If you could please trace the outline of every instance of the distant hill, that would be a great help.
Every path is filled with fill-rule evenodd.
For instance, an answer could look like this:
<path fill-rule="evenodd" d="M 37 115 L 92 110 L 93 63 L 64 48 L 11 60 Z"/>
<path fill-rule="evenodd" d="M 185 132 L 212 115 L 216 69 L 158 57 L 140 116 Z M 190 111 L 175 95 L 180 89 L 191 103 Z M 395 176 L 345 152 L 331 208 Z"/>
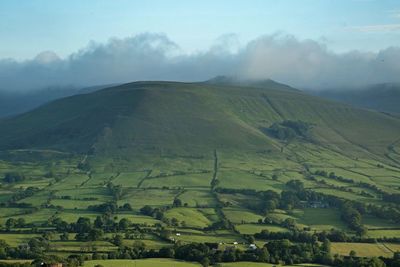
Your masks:
<path fill-rule="evenodd" d="M 77 153 L 114 156 L 119 155 L 133 159 L 137 153 L 178 153 L 188 155 L 195 155 L 215 150 L 256 151 L 279 151 L 286 141 L 272 136 L 265 130 L 277 122 L 290 121 L 282 124 L 286 133 L 295 133 L 297 129 L 288 129 L 287 125 L 297 125 L 289 122 L 301 121 L 301 125 L 310 125 L 310 138 L 297 142 L 311 142 L 317 145 L 328 147 L 345 154 L 374 154 L 383 157 L 390 145 L 398 140 L 400 129 L 400 119 L 382 113 L 361 109 L 315 97 L 271 81 L 264 86 L 230 85 L 214 83 L 144 82 L 130 83 L 100 90 L 91 93 L 72 96 L 54 101 L 27 113 L 0 121 L 0 149 L 48 148 Z"/>
<path fill-rule="evenodd" d="M 83 88 L 73 87 L 75 86 L 58 87 L 54 87 L 37 90 L 21 92 L 0 91 L 0 118 L 14 115 L 29 111 L 41 105 L 51 101 L 57 99 L 73 95 L 92 92 L 97 90 L 111 86 L 112 85 L 102 85 L 100 86 L 95 86 Z"/>
<path fill-rule="evenodd" d="M 365 108 L 372 109 L 384 112 L 400 114 L 400 84 L 379 84 L 360 89 L 336 90 L 324 90 L 312 93 L 319 96 L 335 100 L 350 104 L 356 106 Z"/>
<path fill-rule="evenodd" d="M 240 79 L 236 77 L 230 76 L 226 76 L 220 75 L 222 76 L 217 76 L 206 81 L 204 83 L 208 84 L 217 85 L 233 86 L 246 87 L 267 88 L 271 89 L 272 88 L 278 90 L 276 89 L 291 90 L 298 90 L 289 86 L 285 84 L 280 83 L 270 79 L 260 80 L 252 80 Z"/>

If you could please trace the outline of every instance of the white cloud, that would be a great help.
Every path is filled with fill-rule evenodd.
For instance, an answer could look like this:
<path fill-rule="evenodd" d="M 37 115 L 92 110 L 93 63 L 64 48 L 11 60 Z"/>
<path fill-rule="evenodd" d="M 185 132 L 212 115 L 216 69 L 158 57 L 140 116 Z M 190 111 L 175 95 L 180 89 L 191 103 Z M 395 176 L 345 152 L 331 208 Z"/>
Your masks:
<path fill-rule="evenodd" d="M 400 47 L 387 48 L 376 53 L 368 53 L 356 51 L 340 54 L 332 52 L 322 42 L 311 40 L 301 40 L 289 35 L 278 34 L 262 36 L 246 44 L 240 46 L 235 35 L 228 35 L 218 39 L 215 44 L 207 50 L 193 54 L 186 54 L 181 51 L 178 45 L 162 34 L 152 34 L 146 33 L 123 39 L 112 39 L 104 44 L 92 43 L 65 59 L 60 59 L 53 53 L 47 52 L 34 59 L 22 62 L 18 62 L 14 60 L 0 60 L 0 90 L 24 90 L 40 88 L 51 86 L 70 85 L 83 86 L 124 82 L 139 80 L 159 80 L 202 81 L 218 75 L 232 75 L 247 79 L 265 79 L 269 78 L 298 87 L 318 88 L 329 87 L 344 87 L 385 82 L 400 82 Z"/>

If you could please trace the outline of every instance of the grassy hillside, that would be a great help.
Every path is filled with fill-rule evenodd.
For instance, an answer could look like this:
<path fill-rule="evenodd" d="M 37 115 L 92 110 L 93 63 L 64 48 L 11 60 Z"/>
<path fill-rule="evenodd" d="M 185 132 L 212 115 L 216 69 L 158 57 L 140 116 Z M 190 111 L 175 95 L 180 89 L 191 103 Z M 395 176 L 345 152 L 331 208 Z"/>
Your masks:
<path fill-rule="evenodd" d="M 89 94 L 75 96 L 55 101 L 30 112 L 0 122 L 0 149 L 33 148 L 49 148 L 64 151 L 86 153 L 131 155 L 139 151 L 193 154 L 208 152 L 216 149 L 244 151 L 267 150 L 278 151 L 280 144 L 262 131 L 274 123 L 286 120 L 300 120 L 313 125 L 313 142 L 338 150 L 354 154 L 358 152 L 382 155 L 387 152 L 387 147 L 397 140 L 400 129 L 400 120 L 384 114 L 363 110 L 313 97 L 291 89 L 275 88 L 273 83 L 259 87 L 247 87 L 218 85 L 206 83 L 192 84 L 165 82 L 139 82 L 110 88 Z"/>

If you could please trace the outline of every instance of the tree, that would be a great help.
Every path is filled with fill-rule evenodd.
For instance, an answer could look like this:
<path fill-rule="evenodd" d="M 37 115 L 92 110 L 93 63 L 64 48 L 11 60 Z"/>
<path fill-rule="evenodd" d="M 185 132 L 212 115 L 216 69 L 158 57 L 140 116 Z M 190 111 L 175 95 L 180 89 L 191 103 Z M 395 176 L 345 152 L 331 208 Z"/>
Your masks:
<path fill-rule="evenodd" d="M 176 218 L 172 218 L 171 221 L 171 225 L 175 227 L 178 227 L 179 226 L 179 222 Z"/>
<path fill-rule="evenodd" d="M 94 222 L 94 226 L 97 228 L 102 228 L 104 225 L 104 220 L 101 216 L 97 216 Z"/>
<path fill-rule="evenodd" d="M 361 226 L 356 229 L 356 233 L 359 237 L 363 237 L 367 235 L 368 231 L 368 230 L 365 226 Z"/>
<path fill-rule="evenodd" d="M 331 253 L 331 241 L 330 243 L 329 239 L 325 239 L 322 244 L 322 245 L 321 249 L 325 252 L 327 253 Z"/>
<path fill-rule="evenodd" d="M 204 267 L 208 267 L 210 265 L 210 261 L 208 257 L 204 257 L 201 261 L 202 266 Z"/>
<path fill-rule="evenodd" d="M 114 236 L 112 240 L 112 243 L 117 246 L 121 246 L 123 242 L 123 236 L 118 234 Z"/>
<path fill-rule="evenodd" d="M 175 198 L 173 202 L 173 206 L 176 207 L 181 207 L 182 205 L 182 201 L 180 199 L 176 198 Z"/>
<path fill-rule="evenodd" d="M 304 190 L 304 185 L 302 181 L 298 180 L 291 180 L 286 183 L 286 186 L 296 191 L 300 192 Z"/>
<path fill-rule="evenodd" d="M 173 258 L 175 254 L 175 252 L 172 248 L 168 247 L 164 247 L 159 250 L 159 256 L 165 258 Z"/>
<path fill-rule="evenodd" d="M 370 259 L 369 258 L 368 265 L 366 266 L 373 267 L 384 267 L 386 266 L 384 262 L 378 258 L 374 257 Z M 394 264 L 393 266 L 395 266 Z"/>
<path fill-rule="evenodd" d="M 265 202 L 264 207 L 264 212 L 271 212 L 275 210 L 276 208 L 276 202 L 273 200 L 269 200 Z"/>
<path fill-rule="evenodd" d="M 6 224 L 5 224 L 8 231 L 12 228 L 14 228 L 16 224 L 16 220 L 13 218 L 9 218 L 8 220 L 7 218 Z"/>
<path fill-rule="evenodd" d="M 146 205 L 140 209 L 140 212 L 145 215 L 150 216 L 151 216 L 153 212 L 153 208 L 152 208 L 148 205 Z"/>
<path fill-rule="evenodd" d="M 125 218 L 123 218 L 119 221 L 118 226 L 118 228 L 121 230 L 125 230 L 129 228 L 130 224 L 131 224 L 129 220 Z"/>
<path fill-rule="evenodd" d="M 75 225 L 75 228 L 76 232 L 81 233 L 87 233 L 92 229 L 90 219 L 85 217 L 79 217 Z"/>
<path fill-rule="evenodd" d="M 99 240 L 103 237 L 104 233 L 103 230 L 99 229 L 91 229 L 88 234 L 87 239 L 89 241 L 95 241 Z"/>
<path fill-rule="evenodd" d="M 62 233 L 60 236 L 60 240 L 63 241 L 68 241 L 69 239 L 69 234 L 66 232 Z"/>
<path fill-rule="evenodd" d="M 264 248 L 259 249 L 256 251 L 257 257 L 257 261 L 262 262 L 269 262 L 270 255 L 267 248 L 266 247 L 262 247 Z"/>
<path fill-rule="evenodd" d="M 3 179 L 5 183 L 13 183 L 22 181 L 26 179 L 25 175 L 20 173 L 6 173 Z"/>
<path fill-rule="evenodd" d="M 286 219 L 282 222 L 282 226 L 289 229 L 294 229 L 296 227 L 296 223 L 294 219 L 292 218 L 288 218 Z"/>
<path fill-rule="evenodd" d="M 18 218 L 16 222 L 16 227 L 17 227 L 21 228 L 25 226 L 26 222 L 25 224 L 25 219 L 23 218 Z"/>
<path fill-rule="evenodd" d="M 128 211 L 132 211 L 133 209 L 131 205 L 132 204 L 126 203 L 122 206 L 122 210 Z"/>

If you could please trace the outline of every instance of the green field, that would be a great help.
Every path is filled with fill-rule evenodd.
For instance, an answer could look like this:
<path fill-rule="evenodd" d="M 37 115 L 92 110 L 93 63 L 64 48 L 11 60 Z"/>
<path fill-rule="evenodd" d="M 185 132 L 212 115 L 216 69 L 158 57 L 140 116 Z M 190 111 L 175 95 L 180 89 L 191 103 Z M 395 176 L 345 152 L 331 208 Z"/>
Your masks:
<path fill-rule="evenodd" d="M 165 259 L 145 259 L 143 260 L 105 260 L 107 261 L 101 260 L 96 260 L 85 262 L 85 263 L 84 267 L 94 267 L 97 265 L 101 265 L 105 267 L 118 267 L 122 266 L 131 267 L 174 267 L 174 266 L 178 267 L 182 267 L 201 266 L 200 264 L 196 263 L 192 263 L 173 260 Z"/>
<path fill-rule="evenodd" d="M 332 252 L 336 254 L 343 255 L 349 255 L 350 251 L 352 250 L 356 252 L 358 256 L 365 257 L 373 257 L 373 256 L 377 257 L 381 256 L 388 257 L 392 257 L 394 252 L 399 251 L 400 247 L 400 244 L 380 243 L 375 244 L 355 243 L 332 243 Z"/>

